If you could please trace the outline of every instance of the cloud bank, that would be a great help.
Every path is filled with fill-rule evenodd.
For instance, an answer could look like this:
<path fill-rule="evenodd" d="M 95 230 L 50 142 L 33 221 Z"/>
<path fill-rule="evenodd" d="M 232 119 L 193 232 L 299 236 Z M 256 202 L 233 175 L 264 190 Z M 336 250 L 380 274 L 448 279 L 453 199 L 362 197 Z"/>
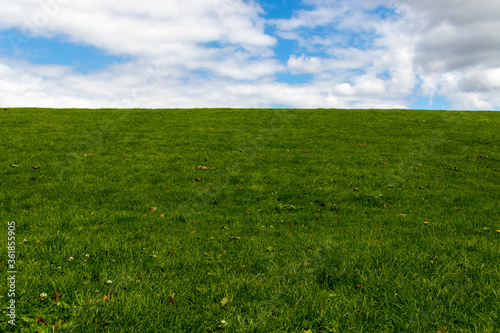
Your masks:
<path fill-rule="evenodd" d="M 500 3 L 483 0 L 471 2 L 453 0 L 431 1 L 388 0 L 372 1 L 367 0 L 347 1 L 305 0 L 287 18 L 272 18 L 265 10 L 270 4 L 258 1 L 226 0 L 141 1 L 91 0 L 80 2 L 65 0 L 18 0 L 6 2 L 0 13 L 0 28 L 4 49 L 0 56 L 0 104 L 7 106 L 74 107 L 147 107 L 158 108 L 181 107 L 262 107 L 285 106 L 307 108 L 404 108 L 426 105 L 431 108 L 435 97 L 446 98 L 451 109 L 473 109 L 500 110 L 500 30 Z M 21 56 L 33 39 L 52 40 L 99 49 L 104 53 L 123 60 L 86 73 L 80 72 L 73 66 L 56 61 L 43 63 Z"/>

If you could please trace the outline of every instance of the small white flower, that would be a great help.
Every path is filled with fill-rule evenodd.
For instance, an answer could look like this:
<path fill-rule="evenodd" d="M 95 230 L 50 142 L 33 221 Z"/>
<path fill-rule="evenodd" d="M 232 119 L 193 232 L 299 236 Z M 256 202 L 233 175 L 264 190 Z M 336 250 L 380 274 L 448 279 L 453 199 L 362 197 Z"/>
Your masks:
<path fill-rule="evenodd" d="M 44 299 L 48 296 L 47 293 L 41 293 L 40 296 L 41 299 Z"/>
<path fill-rule="evenodd" d="M 29 241 L 27 239 L 23 239 L 23 242 L 26 243 Z"/>
<path fill-rule="evenodd" d="M 224 326 L 228 324 L 227 323 L 225 320 L 221 320 L 221 324 Z"/>
<path fill-rule="evenodd" d="M 85 254 L 86 259 L 87 258 L 90 258 L 92 256 L 89 254 Z"/>
<path fill-rule="evenodd" d="M 110 284 L 112 283 L 112 280 L 107 280 L 107 283 Z"/>
<path fill-rule="evenodd" d="M 68 261 L 71 261 L 75 259 L 73 257 L 69 257 Z"/>

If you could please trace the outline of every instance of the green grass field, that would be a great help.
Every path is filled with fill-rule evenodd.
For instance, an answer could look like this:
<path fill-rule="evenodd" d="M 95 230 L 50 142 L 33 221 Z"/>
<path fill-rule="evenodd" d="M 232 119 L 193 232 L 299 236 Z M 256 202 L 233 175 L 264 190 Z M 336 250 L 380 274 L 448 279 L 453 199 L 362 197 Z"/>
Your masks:
<path fill-rule="evenodd" d="M 2 260 L 0 289 L 2 316 L 0 331 L 50 332 L 500 332 L 500 113 L 398 110 L 290 110 L 232 109 L 162 110 L 0 109 L 0 203 Z M 9 296 L 8 228 L 8 222 L 15 221 L 15 297 Z M 15 299 L 15 326 L 10 325 L 7 306 Z"/>

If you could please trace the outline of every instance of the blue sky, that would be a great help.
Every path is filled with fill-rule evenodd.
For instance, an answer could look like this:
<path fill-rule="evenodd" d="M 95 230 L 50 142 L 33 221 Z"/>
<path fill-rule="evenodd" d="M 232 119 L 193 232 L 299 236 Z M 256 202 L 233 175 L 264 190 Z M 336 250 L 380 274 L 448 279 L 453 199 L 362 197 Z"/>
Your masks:
<path fill-rule="evenodd" d="M 29 61 L 34 64 L 45 65 L 49 64 L 71 66 L 77 73 L 86 74 L 104 68 L 117 63 L 123 63 L 128 60 L 126 56 L 110 55 L 103 50 L 91 45 L 80 43 L 73 43 L 66 40 L 64 36 L 59 36 L 50 38 L 40 37 L 24 38 L 21 31 L 14 29 L 9 29 L 2 32 L 2 39 L 0 39 L 0 56 L 14 58 Z"/>
<path fill-rule="evenodd" d="M 0 103 L 5 106 L 85 107 L 287 107 L 310 108 L 398 108 L 500 110 L 500 40 L 496 37 L 500 27 L 500 5 L 484 0 L 469 4 L 451 0 L 414 2 L 407 0 L 274 0 L 176 0 L 163 3 L 152 0 L 141 1 L 91 0 L 81 3 L 64 0 L 39 1 L 35 0 L 13 1 L 8 0 L 0 15 Z"/>

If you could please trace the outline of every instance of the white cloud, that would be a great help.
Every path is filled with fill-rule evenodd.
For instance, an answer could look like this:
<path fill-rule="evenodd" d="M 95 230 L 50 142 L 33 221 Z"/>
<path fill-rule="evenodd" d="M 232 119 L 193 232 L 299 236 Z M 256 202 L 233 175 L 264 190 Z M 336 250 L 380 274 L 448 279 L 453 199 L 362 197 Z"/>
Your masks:
<path fill-rule="evenodd" d="M 437 1 L 426 0 L 422 1 L 399 0 L 391 1 L 372 1 L 366 0 L 346 1 L 307 0 L 314 9 L 298 11 L 290 20 L 274 20 L 280 37 L 295 39 L 304 50 L 324 52 L 326 56 L 313 58 L 325 72 L 318 76 L 323 82 L 328 81 L 334 86 L 333 93 L 351 97 L 354 104 L 356 100 L 364 99 L 367 91 L 380 97 L 376 104 L 390 96 L 397 101 L 404 104 L 420 84 L 420 94 L 429 96 L 430 101 L 437 94 L 446 96 L 452 108 L 476 108 L 483 109 L 500 108 L 497 96 L 500 92 L 499 82 L 500 54 L 500 20 L 500 4 L 485 0 L 471 2 L 451 0 Z M 290 72 L 308 71 L 310 58 L 291 56 L 288 65 Z M 384 21 L 368 12 L 382 5 L 394 8 L 395 17 Z M 354 35 L 363 37 L 361 48 L 353 48 L 341 37 Z M 314 36 L 316 27 L 336 28 L 328 35 Z M 390 76 L 389 80 L 380 81 L 379 76 Z M 361 68 L 361 73 L 355 74 Z"/>
<path fill-rule="evenodd" d="M 16 6 L 10 6 L 0 12 L 0 22 L 6 27 L 17 27 L 33 36 L 50 37 L 62 35 L 70 42 L 87 44 L 103 49 L 109 54 L 124 55 L 160 62 L 165 66 L 181 66 L 188 69 L 207 68 L 207 62 L 215 72 L 232 74 L 232 71 L 223 70 L 231 65 L 235 47 L 239 48 L 238 60 L 243 63 L 252 57 L 267 58 L 273 55 L 272 48 L 277 40 L 263 32 L 265 21 L 259 15 L 261 9 L 257 5 L 236 0 L 191 0 L 160 2 L 152 0 L 137 1 L 97 0 L 90 0 L 82 2 L 69 2 L 58 5 L 48 15 L 46 5 L 39 6 L 36 0 L 24 0 Z M 222 48 L 207 48 L 206 44 L 214 42 L 219 43 Z M 269 70 L 264 70 L 262 75 L 268 75 Z M 252 63 L 249 68 L 255 69 L 256 65 Z M 24 18 L 20 13 L 30 13 Z M 236 78 L 245 76 L 238 72 Z M 52 0 L 56 5 L 59 0 Z M 253 73 L 249 78 L 255 78 Z"/>
<path fill-rule="evenodd" d="M 291 55 L 288 61 L 287 66 L 288 70 L 293 74 L 310 73 L 319 73 L 323 71 L 322 60 L 318 57 L 306 57 L 304 54 L 299 57 L 294 56 L 296 55 Z"/>
<path fill-rule="evenodd" d="M 171 1 L 93 0 L 81 1 L 57 0 L 17 0 L 4 3 L 0 12 L 0 29 L 22 29 L 27 36 L 62 37 L 71 42 L 94 46 L 110 54 L 127 56 L 128 62 L 83 75 L 66 66 L 37 65 L 0 57 L 0 104 L 12 106 L 93 107 L 128 106 L 157 107 L 190 107 L 235 106 L 263 107 L 280 104 L 302 107 L 408 107 L 410 98 L 416 92 L 431 99 L 437 95 L 446 96 L 452 108 L 500 109 L 500 23 L 500 3 L 487 0 L 472 2 L 452 0 L 433 1 L 387 0 L 305 0 L 311 9 L 297 11 L 288 19 L 265 21 L 262 9 L 256 1 L 230 0 L 179 0 Z M 275 58 L 276 37 L 298 40 L 299 48 L 291 51 L 286 64 Z M 293 74 L 314 73 L 312 82 L 294 85 L 274 81 L 277 73 L 286 72 Z M 397 16 L 383 20 L 369 12 L 381 5 L 394 8 Z M 266 26 L 277 28 L 274 36 L 265 33 Z"/>
<path fill-rule="evenodd" d="M 472 2 L 451 0 L 436 1 L 426 0 L 419 1 L 399 0 L 395 2 L 409 14 L 407 20 L 410 29 L 407 33 L 413 36 L 415 55 L 414 65 L 419 76 L 423 80 L 422 93 L 430 95 L 439 94 L 445 95 L 449 99 L 451 108 L 464 109 L 472 108 L 483 109 L 500 108 L 497 97 L 500 92 L 500 87 L 497 85 L 500 65 L 500 38 L 497 33 L 500 29 L 500 2 L 481 0 Z"/>

